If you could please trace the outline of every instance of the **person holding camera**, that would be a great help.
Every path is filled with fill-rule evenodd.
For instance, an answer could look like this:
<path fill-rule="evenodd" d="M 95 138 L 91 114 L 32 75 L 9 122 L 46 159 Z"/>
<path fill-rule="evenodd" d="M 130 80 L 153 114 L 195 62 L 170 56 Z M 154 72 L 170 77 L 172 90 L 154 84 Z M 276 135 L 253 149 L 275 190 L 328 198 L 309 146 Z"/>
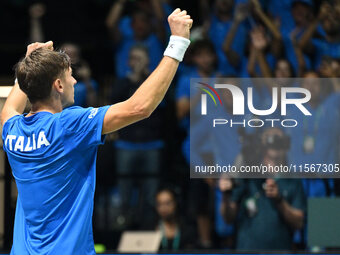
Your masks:
<path fill-rule="evenodd" d="M 273 174 L 273 178 L 261 179 L 236 179 L 222 178 L 219 182 L 219 187 L 223 194 L 223 199 L 220 206 L 220 212 L 227 223 L 235 223 L 236 229 L 236 249 L 241 250 L 290 250 L 292 247 L 294 230 L 303 228 L 304 223 L 305 197 L 301 181 L 297 179 L 284 179 L 274 178 Z M 273 166 L 285 164 L 287 148 L 279 146 L 278 140 L 283 140 L 285 136 L 281 130 L 276 128 L 271 128 L 264 131 L 262 135 L 263 152 L 262 165 Z"/>

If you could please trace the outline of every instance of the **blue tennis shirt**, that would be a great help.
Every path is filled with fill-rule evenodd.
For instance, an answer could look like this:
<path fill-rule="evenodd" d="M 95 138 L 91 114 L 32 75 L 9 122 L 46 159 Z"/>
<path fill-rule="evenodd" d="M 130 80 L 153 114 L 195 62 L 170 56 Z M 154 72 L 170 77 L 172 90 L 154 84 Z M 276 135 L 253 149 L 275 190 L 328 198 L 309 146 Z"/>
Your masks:
<path fill-rule="evenodd" d="M 59 113 L 39 112 L 31 116 L 17 115 L 11 118 L 4 124 L 2 136 L 4 147 L 9 160 L 18 190 L 18 194 L 15 218 L 13 242 L 11 253 L 20 255 L 31 254 L 95 254 L 92 230 L 92 220 L 95 186 L 96 158 L 98 145 L 104 143 L 104 137 L 101 133 L 104 117 L 109 106 L 97 108 L 88 108 L 74 107 L 68 108 Z"/>

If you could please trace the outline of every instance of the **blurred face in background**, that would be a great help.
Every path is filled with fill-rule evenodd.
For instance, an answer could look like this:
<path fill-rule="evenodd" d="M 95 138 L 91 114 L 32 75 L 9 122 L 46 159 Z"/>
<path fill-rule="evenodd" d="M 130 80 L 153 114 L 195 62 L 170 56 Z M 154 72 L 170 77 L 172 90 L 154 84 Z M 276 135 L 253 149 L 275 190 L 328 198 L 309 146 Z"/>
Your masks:
<path fill-rule="evenodd" d="M 147 51 L 141 48 L 132 48 L 129 55 L 129 67 L 131 68 L 133 72 L 140 72 L 145 71 L 148 69 L 149 61 L 149 57 Z"/>
<path fill-rule="evenodd" d="M 171 192 L 164 190 L 166 191 L 162 191 L 156 195 L 156 209 L 158 214 L 162 220 L 166 221 L 170 220 L 174 218 L 176 214 L 176 202 L 174 197 L 172 193 Z"/>
<path fill-rule="evenodd" d="M 149 19 L 147 14 L 143 12 L 137 12 L 133 14 L 132 19 L 131 25 L 135 35 L 136 39 L 140 40 L 144 40 L 145 39 L 150 35 L 151 30 L 151 24 L 150 19 Z"/>
<path fill-rule="evenodd" d="M 214 69 L 216 58 L 215 54 L 209 49 L 205 48 L 203 48 L 197 50 L 193 57 L 193 61 L 194 63 L 198 68 L 200 70 L 206 73 L 211 73 Z"/>
<path fill-rule="evenodd" d="M 289 78 L 293 76 L 289 62 L 286 60 L 279 60 L 276 65 L 275 70 L 275 78 Z"/>
<path fill-rule="evenodd" d="M 222 14 L 231 14 L 232 10 L 233 10 L 234 0 L 216 0 L 216 7 L 217 13 Z"/>
<path fill-rule="evenodd" d="M 324 57 L 321 62 L 318 72 L 320 73 L 321 77 L 326 78 L 336 77 L 340 77 L 340 64 L 338 59 L 334 59 L 329 57 Z"/>
<path fill-rule="evenodd" d="M 292 15 L 295 22 L 297 26 L 307 26 L 313 17 L 313 13 L 311 8 L 309 5 L 299 2 L 295 3 L 294 3 L 292 7 Z"/>
<path fill-rule="evenodd" d="M 339 13 L 333 9 L 334 10 L 330 12 L 328 16 L 322 20 L 322 26 L 326 33 L 331 36 L 338 35 L 340 32 L 340 13 Z"/>

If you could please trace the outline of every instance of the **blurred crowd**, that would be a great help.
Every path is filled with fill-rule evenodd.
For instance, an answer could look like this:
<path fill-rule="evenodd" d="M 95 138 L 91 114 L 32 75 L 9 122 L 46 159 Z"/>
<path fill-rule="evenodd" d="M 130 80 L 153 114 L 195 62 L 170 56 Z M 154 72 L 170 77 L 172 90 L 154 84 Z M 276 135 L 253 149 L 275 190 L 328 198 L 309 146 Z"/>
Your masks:
<path fill-rule="evenodd" d="M 300 85 L 310 91 L 312 96 L 306 107 L 313 115 L 307 118 L 294 112 L 290 113 L 302 124 L 293 129 L 263 128 L 258 131 L 259 145 L 263 150 L 258 156 L 258 163 L 268 165 L 318 163 L 334 164 L 339 163 L 340 125 L 340 85 L 335 78 L 340 77 L 340 0 L 315 1 L 309 0 L 198 0 L 191 7 L 199 15 L 199 22 L 195 23 L 191 35 L 191 45 L 167 95 L 150 118 L 123 129 L 107 138 L 106 144 L 99 154 L 97 189 L 94 218 L 95 241 L 110 246 L 120 238 L 115 234 L 127 230 L 160 230 L 162 234 L 161 249 L 171 251 L 186 249 L 292 250 L 307 249 L 307 199 L 311 197 L 329 197 L 339 195 L 338 181 L 334 179 L 189 179 L 190 151 L 190 78 L 228 77 L 233 78 L 306 78 Z M 59 47 L 71 57 L 75 77 L 78 82 L 75 86 L 75 104 L 83 107 L 96 106 L 102 102 L 115 103 L 128 99 L 155 68 L 161 59 L 170 34 L 166 18 L 176 7 L 171 0 L 115 0 L 107 12 L 105 23 L 112 50 L 112 73 L 114 77 L 105 88 L 93 76 L 91 69 L 98 63 L 85 61 L 79 45 L 66 41 Z M 216 155 L 207 148 L 201 148 L 206 165 L 220 159 L 226 164 L 236 164 L 240 155 L 251 165 L 252 151 L 248 152 L 242 140 L 251 138 L 245 134 L 242 138 L 236 129 L 226 129 L 224 138 L 219 138 L 227 144 L 223 155 Z M 42 18 L 46 13 L 46 6 L 42 1 L 29 6 L 30 41 L 42 41 L 46 39 Z M 254 102 L 258 109 L 270 109 L 272 99 L 270 86 L 258 86 L 254 84 Z M 231 115 L 232 99 L 226 95 L 225 114 Z M 315 78 L 329 78 L 327 83 Z"/>

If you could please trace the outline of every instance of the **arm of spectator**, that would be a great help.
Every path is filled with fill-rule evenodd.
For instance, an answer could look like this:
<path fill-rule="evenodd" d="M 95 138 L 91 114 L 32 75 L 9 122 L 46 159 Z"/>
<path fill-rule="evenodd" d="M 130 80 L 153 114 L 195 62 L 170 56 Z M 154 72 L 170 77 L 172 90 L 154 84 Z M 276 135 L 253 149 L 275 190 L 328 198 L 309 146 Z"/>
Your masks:
<path fill-rule="evenodd" d="M 267 179 L 266 182 L 265 193 L 267 197 L 272 199 L 276 202 L 277 206 L 278 209 L 281 214 L 286 222 L 294 229 L 300 229 L 303 227 L 304 217 L 304 213 L 302 210 L 295 208 L 288 203 L 281 195 L 279 191 L 279 188 L 277 184 L 274 179 Z"/>
<path fill-rule="evenodd" d="M 255 12 L 259 17 L 265 25 L 269 30 L 273 36 L 276 40 L 281 40 L 282 38 L 279 28 L 276 23 L 267 16 L 263 10 L 259 2 L 259 0 L 251 0 L 252 3 L 254 7 Z"/>
<path fill-rule="evenodd" d="M 265 36 L 263 27 L 255 27 L 251 32 L 252 47 L 251 50 L 251 61 L 248 65 L 248 72 L 254 77 L 256 76 L 255 67 L 256 63 L 258 63 L 261 71 L 261 77 L 265 77 L 268 78 L 272 77 L 271 68 L 270 68 L 265 55 L 264 51 L 268 44 L 268 40 Z"/>
<path fill-rule="evenodd" d="M 178 99 L 176 103 L 176 113 L 178 120 L 180 120 L 187 116 L 190 110 L 190 102 L 188 98 L 187 97 L 183 97 L 179 99 Z"/>
<path fill-rule="evenodd" d="M 298 42 L 298 44 L 299 48 L 303 50 L 304 52 L 307 47 L 307 51 L 311 51 L 312 49 L 312 45 L 310 44 L 310 40 L 312 37 L 320 21 L 324 19 L 331 12 L 331 8 L 332 8 L 330 4 L 326 2 L 324 2 L 321 6 L 319 14 L 316 19 L 312 22 L 311 23 Z"/>
<path fill-rule="evenodd" d="M 164 26 L 165 14 L 160 0 L 151 0 L 151 4 L 153 9 L 153 11 L 157 20 L 155 26 L 156 31 L 155 31 L 159 39 L 162 43 L 164 43 L 166 39 L 166 31 L 164 28 Z"/>
<path fill-rule="evenodd" d="M 222 193 L 223 193 L 223 197 L 222 202 L 220 206 L 220 212 L 225 221 L 229 224 L 233 223 L 235 220 L 238 212 L 238 208 L 237 203 L 231 200 L 231 193 L 233 188 L 233 184 L 231 179 L 229 178 L 221 178 L 219 181 L 219 188 Z"/>
<path fill-rule="evenodd" d="M 124 6 L 127 0 L 117 0 L 112 6 L 106 19 L 106 25 L 110 33 L 110 34 L 115 42 L 119 42 L 121 38 L 121 36 L 120 32 L 118 28 L 118 24 L 124 9 Z"/>
<path fill-rule="evenodd" d="M 1 121 L 2 125 L 10 118 L 16 115 L 22 114 L 25 108 L 27 101 L 27 97 L 25 93 L 20 89 L 18 82 L 16 82 L 16 83 L 12 89 L 5 103 L 1 113 Z M 45 47 L 53 50 L 53 43 L 54 42 L 51 41 L 44 43 L 35 43 L 28 45 L 26 55 L 27 56 L 33 51 L 38 48 Z"/>
<path fill-rule="evenodd" d="M 129 99 L 123 102 L 112 105 L 108 110 L 105 116 L 104 120 L 102 133 L 105 134 L 113 132 L 128 125 L 143 119 L 149 117 L 164 97 L 166 92 L 169 87 L 179 65 L 179 61 L 173 58 L 165 56 L 163 58 L 158 66 Z M 185 11 L 181 11 L 177 9 L 169 16 L 168 20 L 172 34 L 180 37 L 189 38 L 190 34 L 190 29 L 193 21 Z"/>
<path fill-rule="evenodd" d="M 211 11 L 210 5 L 208 0 L 200 0 L 199 3 L 199 10 L 200 16 L 203 20 L 204 21 L 209 20 Z"/>
<path fill-rule="evenodd" d="M 278 23 L 271 19 L 266 14 L 263 10 L 258 0 L 251 0 L 254 8 L 255 12 L 262 21 L 273 36 L 273 38 L 271 44 L 271 51 L 275 57 L 280 57 L 282 49 L 282 37 L 281 32 L 280 32 Z"/>
<path fill-rule="evenodd" d="M 264 51 L 259 51 L 259 54 L 257 55 L 258 61 L 262 75 L 262 77 L 269 78 L 273 77 L 272 73 L 265 56 L 263 52 Z"/>
<path fill-rule="evenodd" d="M 256 65 L 257 61 L 257 56 L 258 52 L 251 44 L 250 48 L 250 52 L 247 65 L 247 70 L 250 77 L 255 77 L 257 76 L 255 70 Z"/>
<path fill-rule="evenodd" d="M 204 37 L 208 37 L 208 33 L 210 26 L 210 15 L 211 11 L 210 7 L 209 2 L 208 0 L 200 0 L 199 3 L 199 10 L 200 16 L 203 22 L 202 21 L 203 35 Z"/>
<path fill-rule="evenodd" d="M 311 39 L 318 25 L 319 21 L 320 20 L 314 20 L 307 29 L 302 36 L 298 42 L 298 46 L 301 50 L 309 52 L 310 51 L 312 51 L 313 47 L 311 43 L 310 44 L 310 39 Z"/>
<path fill-rule="evenodd" d="M 239 4 L 236 8 L 234 19 L 229 31 L 226 36 L 222 47 L 223 50 L 231 64 L 235 67 L 239 66 L 241 60 L 239 54 L 235 52 L 232 48 L 232 44 L 233 42 L 239 26 L 243 20 L 247 17 L 248 13 L 248 9 L 247 11 L 245 4 Z"/>
<path fill-rule="evenodd" d="M 298 66 L 297 77 L 303 77 L 304 74 L 306 70 L 306 65 L 303 53 L 301 49 L 298 45 L 298 43 L 296 37 L 299 31 L 296 29 L 294 29 L 290 35 L 291 40 L 293 45 L 297 60 Z"/>
<path fill-rule="evenodd" d="M 162 3 L 161 2 L 163 1 L 157 0 L 151 0 L 152 7 L 154 12 L 155 17 L 160 21 L 164 21 L 165 19 L 165 14 L 162 7 Z"/>
<path fill-rule="evenodd" d="M 30 21 L 30 42 L 43 42 L 44 40 L 44 36 L 41 21 L 42 16 L 45 14 L 45 7 L 44 5 L 40 3 L 38 3 L 31 5 L 29 9 Z"/>

